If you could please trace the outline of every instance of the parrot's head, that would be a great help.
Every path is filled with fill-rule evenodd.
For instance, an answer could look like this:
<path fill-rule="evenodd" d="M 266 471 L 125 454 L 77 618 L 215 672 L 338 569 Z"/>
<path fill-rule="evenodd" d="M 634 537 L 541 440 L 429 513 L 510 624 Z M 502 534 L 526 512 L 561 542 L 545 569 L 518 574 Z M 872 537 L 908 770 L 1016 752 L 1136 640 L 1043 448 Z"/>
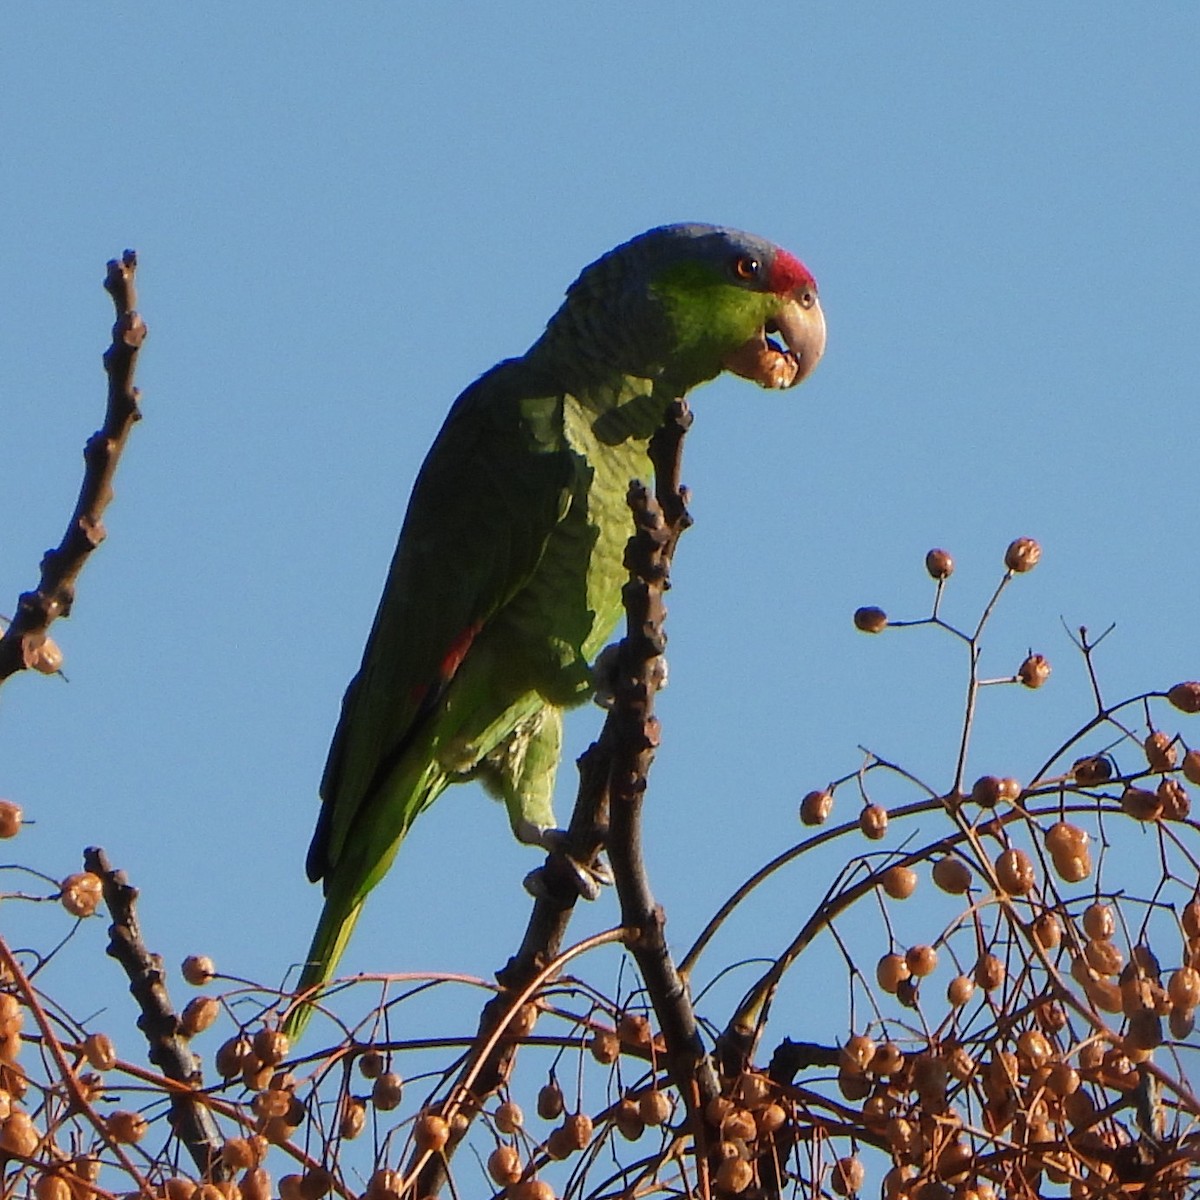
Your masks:
<path fill-rule="evenodd" d="M 586 268 L 569 290 L 566 301 L 550 325 L 550 333 L 565 332 L 577 343 L 587 342 L 587 355 L 625 373 L 658 379 L 681 393 L 727 369 L 772 389 L 797 385 L 812 371 L 823 352 L 827 335 L 814 277 L 797 257 L 765 240 L 737 230 L 702 224 L 678 224 L 653 229 L 614 249 Z"/>

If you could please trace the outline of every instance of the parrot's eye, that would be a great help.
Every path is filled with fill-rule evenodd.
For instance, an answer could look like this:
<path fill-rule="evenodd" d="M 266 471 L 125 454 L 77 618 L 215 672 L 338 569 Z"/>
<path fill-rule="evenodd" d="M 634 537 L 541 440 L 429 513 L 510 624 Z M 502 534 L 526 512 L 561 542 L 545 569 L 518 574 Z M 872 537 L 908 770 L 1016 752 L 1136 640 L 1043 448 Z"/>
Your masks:
<path fill-rule="evenodd" d="M 759 261 L 753 257 L 748 255 L 737 256 L 733 263 L 733 271 L 736 277 L 742 280 L 749 281 L 756 280 L 759 276 L 761 268 Z"/>
<path fill-rule="evenodd" d="M 815 290 L 807 288 L 799 294 L 798 301 L 801 306 L 806 309 L 810 309 L 816 304 L 816 294 Z"/>

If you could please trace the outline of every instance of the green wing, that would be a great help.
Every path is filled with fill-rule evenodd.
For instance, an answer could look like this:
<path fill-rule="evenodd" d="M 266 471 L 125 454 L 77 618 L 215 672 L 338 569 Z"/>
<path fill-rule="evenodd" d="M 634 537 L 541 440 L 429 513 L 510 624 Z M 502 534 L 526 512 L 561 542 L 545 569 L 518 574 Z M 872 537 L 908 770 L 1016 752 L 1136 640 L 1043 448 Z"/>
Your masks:
<path fill-rule="evenodd" d="M 431 714 L 477 634 L 534 573 L 551 532 L 567 512 L 582 464 L 563 439 L 562 395 L 521 360 L 509 360 L 486 374 L 457 399 L 418 476 L 359 672 L 347 690 L 322 781 L 323 807 L 306 865 L 310 879 L 326 878 L 326 891 L 357 818 Z"/>

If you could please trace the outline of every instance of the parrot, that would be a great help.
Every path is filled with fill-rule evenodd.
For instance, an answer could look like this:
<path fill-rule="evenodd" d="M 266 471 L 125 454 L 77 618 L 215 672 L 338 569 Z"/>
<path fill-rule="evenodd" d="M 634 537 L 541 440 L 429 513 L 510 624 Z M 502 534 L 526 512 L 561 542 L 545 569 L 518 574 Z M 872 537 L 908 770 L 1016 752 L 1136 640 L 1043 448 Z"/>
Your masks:
<path fill-rule="evenodd" d="M 451 784 L 475 778 L 505 804 L 512 831 L 520 841 L 549 848 L 556 832 L 551 799 L 561 747 L 563 713 L 594 695 L 594 662 L 620 619 L 624 547 L 633 527 L 625 496 L 631 481 L 652 476 L 647 446 L 671 402 L 726 370 L 771 389 L 795 386 L 810 374 L 825 350 L 825 322 L 814 277 L 796 256 L 757 236 L 721 226 L 687 223 L 656 227 L 611 250 L 583 270 L 531 349 L 488 370 L 457 397 L 418 473 L 360 666 L 345 693 L 320 786 L 321 808 L 307 858 L 307 877 L 324 885 L 324 905 L 284 1028 L 295 1039 L 306 1026 L 317 991 L 331 978 L 368 895 L 389 869 L 413 821 Z"/>

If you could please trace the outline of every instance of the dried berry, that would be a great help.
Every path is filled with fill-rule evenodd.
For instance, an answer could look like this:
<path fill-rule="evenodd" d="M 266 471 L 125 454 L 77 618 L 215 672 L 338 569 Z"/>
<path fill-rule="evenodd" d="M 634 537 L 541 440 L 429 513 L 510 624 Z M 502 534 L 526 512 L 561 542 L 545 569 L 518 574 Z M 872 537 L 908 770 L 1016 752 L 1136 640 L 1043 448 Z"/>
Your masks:
<path fill-rule="evenodd" d="M 857 1034 L 851 1036 L 840 1050 L 839 1059 L 844 1068 L 855 1074 L 860 1074 L 865 1071 L 872 1060 L 877 1048 L 873 1039 L 863 1034 Z"/>
<path fill-rule="evenodd" d="M 620 1017 L 617 1027 L 617 1034 L 622 1044 L 640 1047 L 650 1047 L 652 1040 L 652 1032 L 649 1019 L 645 1014 L 636 1012 L 623 1012 Z"/>
<path fill-rule="evenodd" d="M 886 894 L 892 898 L 900 900 L 906 899 L 913 894 L 918 881 L 918 877 L 915 871 L 910 868 L 901 866 L 893 866 L 885 871 L 881 878 L 881 885 Z"/>
<path fill-rule="evenodd" d="M 521 1156 L 514 1146 L 503 1145 L 498 1147 L 492 1152 L 487 1161 L 487 1171 L 493 1182 L 502 1187 L 515 1183 L 521 1178 L 522 1173 Z"/>
<path fill-rule="evenodd" d="M 876 972 L 877 982 L 884 991 L 895 994 L 898 986 L 902 981 L 908 979 L 911 973 L 903 956 L 893 953 L 882 956 L 877 965 Z"/>
<path fill-rule="evenodd" d="M 669 1096 L 665 1093 L 657 1089 L 652 1089 L 642 1094 L 638 1102 L 639 1115 L 645 1124 L 649 1126 L 659 1126 L 669 1119 L 671 1111 L 671 1104 Z"/>
<path fill-rule="evenodd" d="M 1200 713 L 1200 682 L 1194 681 L 1180 682 L 1170 688 L 1167 694 L 1168 701 L 1180 711 L 1189 714 Z"/>
<path fill-rule="evenodd" d="M 800 807 L 800 818 L 803 824 L 810 826 L 814 826 L 822 824 L 826 821 L 831 813 L 833 805 L 833 794 L 826 790 L 815 790 L 809 792 L 803 797 Z"/>
<path fill-rule="evenodd" d="M 739 1156 L 723 1160 L 718 1168 L 715 1179 L 717 1190 L 723 1194 L 736 1195 L 745 1191 L 753 1181 L 753 1170 L 750 1164 Z"/>
<path fill-rule="evenodd" d="M 31 1117 L 22 1110 L 11 1113 L 0 1125 L 0 1150 L 26 1157 L 32 1156 L 39 1142 L 39 1136 Z"/>
<path fill-rule="evenodd" d="M 1033 569 L 1041 558 L 1041 547 L 1037 541 L 1028 537 L 1020 537 L 1011 542 L 1006 551 L 1004 561 L 1008 570 L 1014 573 L 1025 573 Z"/>
<path fill-rule="evenodd" d="M 1164 777 L 1155 791 L 1162 803 L 1162 816 L 1164 820 L 1186 820 L 1190 812 L 1190 798 L 1186 789 L 1176 778 Z"/>
<path fill-rule="evenodd" d="M 180 1032 L 183 1037 L 189 1038 L 211 1027 L 215 1022 L 220 1012 L 220 1004 L 214 997 L 200 996 L 194 998 L 185 1005 L 180 1017 Z"/>
<path fill-rule="evenodd" d="M 1073 763 L 1072 774 L 1077 784 L 1084 786 L 1096 786 L 1102 784 L 1112 778 L 1114 773 L 1111 760 L 1105 755 L 1082 757 Z"/>
<path fill-rule="evenodd" d="M 64 659 L 62 650 L 52 638 L 44 635 L 35 645 L 27 641 L 24 646 L 26 666 L 42 674 L 53 675 L 61 670 Z"/>
<path fill-rule="evenodd" d="M 854 624 L 860 631 L 873 634 L 881 632 L 888 624 L 887 614 L 882 609 L 875 607 L 861 607 L 854 613 Z"/>
<path fill-rule="evenodd" d="M 868 804 L 860 811 L 858 821 L 861 831 L 870 840 L 881 840 L 886 834 L 888 823 L 888 814 L 885 808 L 876 804 Z"/>
<path fill-rule="evenodd" d="M 638 1104 L 626 1096 L 619 1102 L 613 1115 L 613 1121 L 622 1137 L 629 1141 L 636 1141 L 641 1138 L 645 1130 L 645 1123 L 641 1117 Z"/>
<path fill-rule="evenodd" d="M 430 1112 L 424 1112 L 418 1118 L 413 1127 L 413 1140 L 419 1152 L 437 1152 L 443 1150 L 449 1140 L 450 1130 L 449 1124 L 441 1115 Z"/>
<path fill-rule="evenodd" d="M 970 869 L 959 859 L 952 856 L 947 856 L 935 861 L 932 870 L 932 877 L 935 884 L 942 890 L 950 894 L 963 894 L 968 890 L 971 880 Z"/>
<path fill-rule="evenodd" d="M 1006 894 L 1019 896 L 1028 894 L 1033 888 L 1036 882 L 1036 873 L 1032 863 L 1025 851 L 1019 848 L 1009 848 L 998 856 L 995 865 L 996 879 Z"/>
<path fill-rule="evenodd" d="M 990 808 L 994 807 L 1001 798 L 1002 781 L 999 777 L 992 775 L 986 775 L 977 779 L 972 787 L 970 795 L 971 800 L 983 807 Z"/>
<path fill-rule="evenodd" d="M 954 562 L 950 553 L 943 549 L 936 548 L 931 550 L 926 554 L 925 563 L 926 569 L 931 578 L 941 581 L 950 577 L 954 569 Z"/>
<path fill-rule="evenodd" d="M 512 1134 L 523 1127 L 524 1121 L 523 1112 L 519 1105 L 511 1101 L 506 1101 L 497 1108 L 494 1118 L 495 1126 L 501 1133 Z"/>
<path fill-rule="evenodd" d="M 549 1080 L 538 1092 L 536 1104 L 536 1110 L 540 1118 L 544 1120 L 555 1120 L 562 1115 L 565 1107 L 563 1095 L 561 1088 L 555 1080 Z"/>
<path fill-rule="evenodd" d="M 1185 754 L 1182 764 L 1182 771 L 1186 779 L 1194 785 L 1200 785 L 1200 751 L 1190 750 Z"/>
<path fill-rule="evenodd" d="M 23 818 L 23 812 L 21 806 L 11 801 L 5 800 L 0 800 L 0 838 L 6 839 L 15 836 L 21 829 Z"/>
<path fill-rule="evenodd" d="M 1040 688 L 1048 679 L 1051 673 L 1051 666 L 1045 656 L 1031 653 L 1023 661 L 1018 669 L 1017 677 L 1024 686 L 1030 689 Z"/>
<path fill-rule="evenodd" d="M 1158 772 L 1167 772 L 1172 770 L 1176 764 L 1177 754 L 1173 741 L 1167 734 L 1161 731 L 1152 731 L 1144 741 L 1143 747 L 1150 770 Z"/>
<path fill-rule="evenodd" d="M 287 1057 L 290 1049 L 290 1043 L 286 1034 L 282 1030 L 265 1028 L 258 1031 L 253 1038 L 253 1049 L 259 1060 L 265 1065 L 273 1067 Z"/>
<path fill-rule="evenodd" d="M 343 1101 L 338 1130 L 340 1137 L 347 1140 L 352 1140 L 358 1137 L 365 1127 L 366 1119 L 366 1105 L 360 1098 L 352 1096 L 346 1096 Z"/>
<path fill-rule="evenodd" d="M 993 991 L 1003 983 L 1005 976 L 1005 968 L 1003 962 L 994 955 L 987 953 L 979 957 L 974 972 L 974 978 L 979 987 L 986 991 Z"/>
<path fill-rule="evenodd" d="M 311 1168 L 304 1173 L 300 1180 L 299 1189 L 301 1200 L 320 1200 L 332 1190 L 334 1183 L 332 1172 L 320 1166 Z"/>
<path fill-rule="evenodd" d="M 381 1111 L 391 1111 L 398 1107 L 403 1097 L 403 1081 L 400 1075 L 394 1072 L 386 1072 L 375 1079 L 372 1089 L 371 1097 L 374 1107 Z"/>
<path fill-rule="evenodd" d="M 215 978 L 216 970 L 213 960 L 209 956 L 203 955 L 191 955 L 184 959 L 181 968 L 182 974 L 185 981 L 194 986 L 202 986 L 210 982 Z"/>
<path fill-rule="evenodd" d="M 101 1033 L 96 1033 L 88 1036 L 81 1047 L 85 1057 L 90 1065 L 99 1071 L 111 1070 L 116 1062 L 116 1051 L 112 1040 L 108 1035 Z"/>
<path fill-rule="evenodd" d="M 607 1029 L 601 1029 L 594 1032 L 589 1042 L 588 1048 L 594 1060 L 602 1065 L 610 1065 L 616 1062 L 620 1055 L 620 1040 L 615 1031 Z"/>
<path fill-rule="evenodd" d="M 1111 938 L 1116 928 L 1115 913 L 1110 905 L 1098 901 L 1091 904 L 1084 910 L 1082 921 L 1084 931 L 1090 939 L 1106 939 Z"/>
<path fill-rule="evenodd" d="M 139 1142 L 147 1133 L 149 1126 L 147 1119 L 140 1113 L 122 1110 L 110 1114 L 105 1121 L 105 1128 L 108 1136 L 118 1143 L 131 1144 Z"/>
<path fill-rule="evenodd" d="M 951 980 L 947 987 L 947 1000 L 954 1007 L 961 1007 L 969 1001 L 974 993 L 976 985 L 970 977 L 965 975 L 958 975 Z"/>
<path fill-rule="evenodd" d="M 856 1156 L 846 1156 L 835 1161 L 829 1183 L 836 1194 L 846 1197 L 857 1195 L 861 1189 L 865 1180 L 865 1169 L 860 1159 Z"/>
<path fill-rule="evenodd" d="M 62 880 L 60 898 L 61 905 L 72 915 L 81 918 L 93 915 L 102 898 L 102 882 L 97 875 L 86 871 L 73 874 Z"/>
<path fill-rule="evenodd" d="M 937 953 L 931 945 L 923 944 L 909 948 L 905 955 L 905 963 L 911 975 L 917 978 L 923 978 L 931 974 L 936 969 L 938 958 Z"/>
<path fill-rule="evenodd" d="M 1141 822 L 1149 822 L 1157 820 L 1162 815 L 1163 801 L 1156 793 L 1128 784 L 1122 794 L 1120 800 L 1123 811 L 1134 819 Z"/>

